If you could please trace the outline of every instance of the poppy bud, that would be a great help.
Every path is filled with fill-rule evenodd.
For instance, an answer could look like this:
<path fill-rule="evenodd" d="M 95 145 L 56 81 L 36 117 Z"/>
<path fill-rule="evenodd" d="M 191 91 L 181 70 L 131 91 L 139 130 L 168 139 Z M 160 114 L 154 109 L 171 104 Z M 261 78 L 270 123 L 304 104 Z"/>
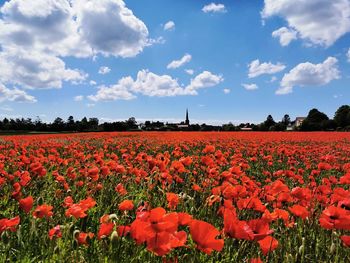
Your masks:
<path fill-rule="evenodd" d="M 118 218 L 116 214 L 110 214 L 109 216 L 109 220 L 118 220 Z"/>
<path fill-rule="evenodd" d="M 74 230 L 73 234 L 73 238 L 76 239 L 77 239 L 78 236 L 80 232 L 79 230 Z"/>
<path fill-rule="evenodd" d="M 335 250 L 336 250 L 336 246 L 333 241 L 330 248 L 330 254 L 334 254 Z"/>
<path fill-rule="evenodd" d="M 116 242 L 117 241 L 119 236 L 118 235 L 117 231 L 113 231 L 110 237 L 110 239 L 112 242 Z"/>

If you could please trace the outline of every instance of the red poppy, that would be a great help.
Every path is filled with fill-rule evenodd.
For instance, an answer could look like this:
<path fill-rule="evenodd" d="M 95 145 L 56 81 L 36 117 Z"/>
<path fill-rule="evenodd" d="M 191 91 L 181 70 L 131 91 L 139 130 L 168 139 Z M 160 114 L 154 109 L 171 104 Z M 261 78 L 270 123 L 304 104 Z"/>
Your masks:
<path fill-rule="evenodd" d="M 119 210 L 124 211 L 128 211 L 133 210 L 134 206 L 133 202 L 130 200 L 125 200 L 118 205 Z"/>
<path fill-rule="evenodd" d="M 171 209 L 176 209 L 177 206 L 179 202 L 179 198 L 177 194 L 173 193 L 166 193 L 166 197 L 168 204 L 168 208 Z"/>
<path fill-rule="evenodd" d="M 29 196 L 25 198 L 19 200 L 19 205 L 22 210 L 26 213 L 29 213 L 33 206 L 33 197 L 31 196 Z"/>
<path fill-rule="evenodd" d="M 273 229 L 272 231 L 269 227 L 269 223 L 266 220 L 262 219 L 254 219 L 247 222 L 249 226 L 252 231 L 253 235 L 253 239 L 256 241 L 258 241 L 273 233 Z"/>
<path fill-rule="evenodd" d="M 44 204 L 39 206 L 34 210 L 33 215 L 34 218 L 44 218 L 44 217 L 48 218 L 52 216 L 53 214 L 52 209 L 54 208 L 50 205 Z"/>
<path fill-rule="evenodd" d="M 62 234 L 60 225 L 55 226 L 54 228 L 50 229 L 48 233 L 50 241 L 51 240 L 53 239 L 53 237 L 60 238 L 62 237 Z"/>
<path fill-rule="evenodd" d="M 326 229 L 339 229 L 350 230 L 350 216 L 349 211 L 346 210 L 339 207 L 332 206 L 328 206 L 322 213 L 319 220 L 321 227 L 325 228 Z"/>
<path fill-rule="evenodd" d="M 344 235 L 340 237 L 342 241 L 344 246 L 349 247 L 350 247 L 350 236 L 348 235 Z"/>
<path fill-rule="evenodd" d="M 309 215 L 309 213 L 307 209 L 303 206 L 295 204 L 295 205 L 292 206 L 287 209 L 295 216 L 299 217 L 303 219 L 306 219 Z"/>
<path fill-rule="evenodd" d="M 108 223 L 102 223 L 100 226 L 97 236 L 99 240 L 108 236 L 112 233 L 114 227 L 114 223 L 112 222 Z"/>
<path fill-rule="evenodd" d="M 277 240 L 270 236 L 267 236 L 263 239 L 258 241 L 260 248 L 261 249 L 263 254 L 266 255 L 270 252 L 274 250 L 278 247 L 278 240 Z"/>
<path fill-rule="evenodd" d="M 197 244 L 197 248 L 209 255 L 213 250 L 220 251 L 223 249 L 224 244 L 224 240 L 222 239 L 216 239 L 216 238 L 220 233 L 214 226 L 206 222 L 198 220 L 192 220 L 191 224 L 190 225 L 190 231 L 192 238 L 196 243 Z"/>
<path fill-rule="evenodd" d="M 130 226 L 118 226 L 117 229 L 118 236 L 122 237 L 123 236 L 127 236 L 130 232 Z"/>
<path fill-rule="evenodd" d="M 0 233 L 2 233 L 4 231 L 9 230 L 13 232 L 16 230 L 16 226 L 18 226 L 20 222 L 20 217 L 18 216 L 15 217 L 10 219 L 4 218 L 5 219 L 0 219 Z"/>
<path fill-rule="evenodd" d="M 88 239 L 92 239 L 94 235 L 93 233 L 89 232 L 90 233 L 79 232 L 76 237 L 76 239 L 79 245 L 83 245 L 88 246 Z"/>

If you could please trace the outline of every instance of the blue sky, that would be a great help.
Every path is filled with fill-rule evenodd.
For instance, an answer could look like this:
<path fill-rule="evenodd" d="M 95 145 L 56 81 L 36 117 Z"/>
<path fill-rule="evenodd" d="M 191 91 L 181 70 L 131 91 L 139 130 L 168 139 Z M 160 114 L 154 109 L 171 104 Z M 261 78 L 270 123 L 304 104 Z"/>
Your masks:
<path fill-rule="evenodd" d="M 216 2 L 193 0 L 149 0 L 145 1 L 133 0 L 39 0 L 35 1 L 11 0 L 1 1 L 0 42 L 0 117 L 40 117 L 45 121 L 52 121 L 57 115 L 65 119 L 71 114 L 77 119 L 84 117 L 97 117 L 103 120 L 123 120 L 134 115 L 140 123 L 146 119 L 176 121 L 183 119 L 188 107 L 191 122 L 224 123 L 259 122 L 264 120 L 269 113 L 278 121 L 287 113 L 293 118 L 307 115 L 308 110 L 315 107 L 332 117 L 340 105 L 349 104 L 350 92 L 349 84 L 350 72 L 350 0 L 316 0 L 312 1 L 304 0 L 230 0 Z"/>

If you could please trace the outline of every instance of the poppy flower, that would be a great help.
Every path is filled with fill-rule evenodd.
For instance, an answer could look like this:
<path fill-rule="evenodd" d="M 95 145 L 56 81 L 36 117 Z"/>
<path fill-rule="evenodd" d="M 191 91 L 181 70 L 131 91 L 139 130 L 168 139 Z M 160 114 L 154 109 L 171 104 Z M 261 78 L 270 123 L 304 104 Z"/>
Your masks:
<path fill-rule="evenodd" d="M 349 247 L 350 247 L 350 236 L 348 235 L 344 235 L 340 237 L 342 241 L 344 246 Z"/>
<path fill-rule="evenodd" d="M 15 217 L 10 219 L 4 218 L 5 219 L 0 219 L 0 233 L 5 232 L 3 231 L 10 230 L 12 232 L 14 232 L 15 231 L 17 226 L 19 225 L 20 221 L 20 217 L 18 216 Z"/>
<path fill-rule="evenodd" d="M 112 233 L 114 227 L 114 223 L 112 222 L 108 223 L 102 223 L 100 226 L 97 236 L 99 240 L 108 236 Z"/>
<path fill-rule="evenodd" d="M 306 219 L 309 215 L 309 213 L 307 209 L 303 206 L 295 204 L 295 205 L 292 206 L 287 209 L 295 216 L 299 217 L 303 219 Z"/>
<path fill-rule="evenodd" d="M 263 219 L 254 219 L 247 221 L 248 225 L 252 231 L 254 240 L 258 241 L 273 233 L 273 229 L 272 231 L 269 227 L 269 223 Z"/>
<path fill-rule="evenodd" d="M 166 193 L 166 197 L 168 204 L 168 208 L 173 210 L 174 208 L 175 210 L 179 202 L 179 198 L 177 194 L 173 193 Z"/>
<path fill-rule="evenodd" d="M 62 237 L 62 234 L 60 225 L 55 226 L 54 228 L 50 229 L 48 233 L 50 241 L 51 240 L 53 239 L 53 237 L 60 238 Z"/>
<path fill-rule="evenodd" d="M 123 236 L 127 236 L 130 232 L 130 226 L 118 226 L 117 229 L 118 236 L 122 237 Z"/>
<path fill-rule="evenodd" d="M 25 198 L 19 200 L 19 205 L 22 210 L 26 213 L 29 213 L 33 206 L 33 197 L 31 196 L 29 196 Z"/>
<path fill-rule="evenodd" d="M 266 255 L 270 252 L 274 250 L 278 247 L 278 240 L 277 240 L 270 236 L 267 236 L 263 239 L 258 241 L 260 248 L 261 249 L 263 254 Z"/>
<path fill-rule="evenodd" d="M 134 206 L 133 202 L 130 200 L 125 200 L 118 205 L 119 210 L 124 211 L 128 211 L 133 210 Z"/>
<path fill-rule="evenodd" d="M 54 208 L 50 205 L 44 204 L 39 206 L 34 210 L 33 215 L 34 218 L 44 218 L 44 217 L 48 218 L 52 216 L 53 214 L 52 209 Z"/>
<path fill-rule="evenodd" d="M 76 236 L 76 241 L 77 241 L 79 245 L 83 245 L 88 246 L 88 239 L 92 239 L 94 236 L 94 234 L 90 232 L 89 233 L 79 232 Z"/>
<path fill-rule="evenodd" d="M 337 229 L 350 230 L 350 216 L 349 211 L 346 210 L 339 207 L 332 206 L 328 206 L 325 210 L 324 209 L 320 217 L 319 222 L 321 226 L 322 227 L 326 229 Z"/>
<path fill-rule="evenodd" d="M 224 244 L 224 240 L 222 239 L 216 239 L 216 238 L 220 233 L 214 226 L 204 221 L 198 220 L 192 220 L 191 224 L 190 225 L 190 231 L 192 238 L 196 243 L 197 244 L 197 248 L 207 254 L 211 254 L 213 250 L 220 251 L 223 249 Z"/>

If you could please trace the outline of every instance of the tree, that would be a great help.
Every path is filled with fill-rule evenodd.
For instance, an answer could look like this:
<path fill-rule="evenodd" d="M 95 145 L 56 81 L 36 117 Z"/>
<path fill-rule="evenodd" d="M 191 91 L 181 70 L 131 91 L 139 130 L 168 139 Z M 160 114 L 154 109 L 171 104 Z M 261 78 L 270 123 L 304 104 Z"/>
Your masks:
<path fill-rule="evenodd" d="M 288 126 L 290 123 L 291 122 L 290 118 L 291 117 L 287 114 L 286 113 L 282 119 L 282 123 L 286 126 Z"/>
<path fill-rule="evenodd" d="M 266 121 L 264 123 L 264 125 L 263 125 L 266 130 L 270 130 L 270 128 L 276 124 L 276 123 L 271 115 L 268 115 Z"/>
<path fill-rule="evenodd" d="M 339 107 L 335 113 L 334 120 L 337 126 L 341 128 L 345 128 L 345 127 L 350 125 L 350 106 L 348 105 L 341 105 L 343 106 Z"/>
<path fill-rule="evenodd" d="M 324 113 L 319 111 L 319 110 L 315 108 L 311 110 L 310 110 L 307 117 L 303 122 L 301 126 L 301 130 L 308 131 L 315 131 L 324 130 L 328 129 L 329 121 L 329 120 L 328 116 Z"/>

